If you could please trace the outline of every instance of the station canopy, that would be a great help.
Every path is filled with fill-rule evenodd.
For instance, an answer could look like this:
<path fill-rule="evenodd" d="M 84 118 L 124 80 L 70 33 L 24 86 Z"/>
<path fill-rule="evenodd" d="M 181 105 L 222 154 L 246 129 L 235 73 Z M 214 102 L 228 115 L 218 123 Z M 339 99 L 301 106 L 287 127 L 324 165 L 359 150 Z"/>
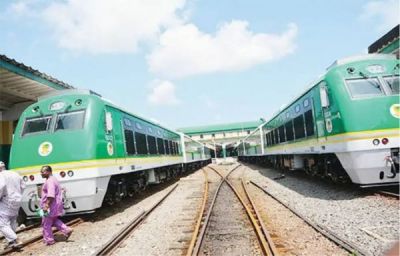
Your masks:
<path fill-rule="evenodd" d="M 24 103 L 36 102 L 39 97 L 56 90 L 73 89 L 74 87 L 37 70 L 11 59 L 4 55 L 0 55 L 0 111 L 6 111 L 12 108 L 15 104 Z"/>
<path fill-rule="evenodd" d="M 191 127 L 181 128 L 177 130 L 179 131 L 189 135 L 200 134 L 206 134 L 222 132 L 237 131 L 242 131 L 251 130 L 251 131 L 255 129 L 264 122 L 266 121 L 262 119 L 256 121 L 242 122 L 233 123 L 221 124 L 202 126 Z"/>

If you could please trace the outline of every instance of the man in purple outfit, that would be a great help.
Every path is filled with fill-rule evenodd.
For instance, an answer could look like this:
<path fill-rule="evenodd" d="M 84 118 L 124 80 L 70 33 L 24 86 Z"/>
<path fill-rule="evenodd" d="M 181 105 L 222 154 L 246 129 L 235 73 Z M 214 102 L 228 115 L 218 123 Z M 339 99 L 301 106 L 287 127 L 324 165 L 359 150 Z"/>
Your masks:
<path fill-rule="evenodd" d="M 62 190 L 60 185 L 56 178 L 52 174 L 52 168 L 49 166 L 43 166 L 41 169 L 41 176 L 46 179 L 45 183 L 43 184 L 41 198 L 40 206 L 43 211 L 47 213 L 42 219 L 43 237 L 46 245 L 51 245 L 55 243 L 54 237 L 52 231 L 52 226 L 54 226 L 68 239 L 72 232 L 72 229 L 67 227 L 59 218 L 64 212 L 62 198 Z"/>

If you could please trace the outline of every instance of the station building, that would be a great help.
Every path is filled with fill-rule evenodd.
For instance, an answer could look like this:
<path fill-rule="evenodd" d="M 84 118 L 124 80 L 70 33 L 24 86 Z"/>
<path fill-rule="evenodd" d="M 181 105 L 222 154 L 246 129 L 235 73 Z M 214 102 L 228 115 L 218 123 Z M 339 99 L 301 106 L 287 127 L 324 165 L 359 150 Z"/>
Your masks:
<path fill-rule="evenodd" d="M 398 25 L 392 29 L 368 47 L 368 53 L 387 53 L 396 55 L 398 59 L 400 55 L 400 45 L 399 34 L 400 26 Z"/>
<path fill-rule="evenodd" d="M 253 121 L 233 123 L 221 124 L 202 126 L 182 128 L 178 129 L 178 131 L 182 132 L 194 139 L 199 141 L 208 145 L 208 147 L 216 151 L 217 157 L 231 156 L 235 156 L 238 154 L 234 150 L 234 145 L 239 141 L 247 136 L 255 129 L 265 121 L 262 117 L 259 121 Z"/>
<path fill-rule="evenodd" d="M 74 88 L 72 86 L 19 62 L 4 55 L 0 55 L 0 161 L 3 161 L 8 167 L 9 154 L 11 146 L 14 130 L 20 116 L 26 107 L 37 101 L 39 97 L 57 90 L 72 89 Z"/>

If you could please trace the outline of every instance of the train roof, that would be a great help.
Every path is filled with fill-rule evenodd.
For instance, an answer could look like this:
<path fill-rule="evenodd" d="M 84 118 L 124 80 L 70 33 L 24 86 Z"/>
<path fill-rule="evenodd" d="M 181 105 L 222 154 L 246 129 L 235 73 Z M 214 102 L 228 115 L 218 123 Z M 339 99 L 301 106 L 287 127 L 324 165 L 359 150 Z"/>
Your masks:
<path fill-rule="evenodd" d="M 40 97 L 38 100 L 42 100 L 53 97 L 57 96 L 68 95 L 89 95 L 98 97 L 98 98 L 116 108 L 128 114 L 136 117 L 141 120 L 166 130 L 177 135 L 180 135 L 180 132 L 175 131 L 155 122 L 145 118 L 139 115 L 118 106 L 110 100 L 102 97 L 101 95 L 95 92 L 90 90 L 80 89 L 70 89 L 68 90 L 56 91 L 45 95 Z"/>
<path fill-rule="evenodd" d="M 348 64 L 354 62 L 368 60 L 385 60 L 383 59 L 392 60 L 397 58 L 392 54 L 368 54 L 366 55 L 361 55 L 351 56 L 340 59 L 339 59 L 334 62 L 326 69 L 327 71 L 335 67 L 342 65 Z"/>
<path fill-rule="evenodd" d="M 322 80 L 323 77 L 333 68 L 355 62 L 366 60 L 394 60 L 397 58 L 392 54 L 366 54 L 364 55 L 358 55 L 346 57 L 337 60 L 327 68 L 325 72 L 306 86 L 302 93 L 293 98 L 293 100 L 289 101 L 289 103 L 284 105 L 276 112 L 267 121 L 260 126 L 264 126 L 278 116 L 278 115 L 289 107 L 290 107 L 292 103 L 296 101 L 304 95 Z"/>

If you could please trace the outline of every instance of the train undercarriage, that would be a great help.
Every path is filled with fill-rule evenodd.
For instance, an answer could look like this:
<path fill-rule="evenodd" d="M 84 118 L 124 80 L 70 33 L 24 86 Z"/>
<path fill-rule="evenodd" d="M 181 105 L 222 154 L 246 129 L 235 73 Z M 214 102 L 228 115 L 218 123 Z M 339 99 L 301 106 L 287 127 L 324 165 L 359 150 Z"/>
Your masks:
<path fill-rule="evenodd" d="M 350 179 L 348 175 L 335 154 L 323 154 L 319 155 L 311 154 L 303 154 L 301 155 L 279 155 L 257 156 L 239 156 L 239 161 L 255 164 L 284 171 L 295 170 L 303 170 L 310 176 L 328 179 L 337 184 L 349 183 Z"/>
<path fill-rule="evenodd" d="M 114 175 L 110 179 L 105 197 L 104 196 L 103 204 L 112 205 L 119 202 L 125 198 L 129 197 L 133 197 L 142 191 L 146 189 L 147 186 L 154 184 L 160 184 L 175 179 L 180 176 L 191 172 L 197 170 L 210 163 L 210 160 L 206 160 L 202 161 L 199 161 L 186 164 L 179 164 L 146 170 L 139 171 L 131 173 Z"/>

